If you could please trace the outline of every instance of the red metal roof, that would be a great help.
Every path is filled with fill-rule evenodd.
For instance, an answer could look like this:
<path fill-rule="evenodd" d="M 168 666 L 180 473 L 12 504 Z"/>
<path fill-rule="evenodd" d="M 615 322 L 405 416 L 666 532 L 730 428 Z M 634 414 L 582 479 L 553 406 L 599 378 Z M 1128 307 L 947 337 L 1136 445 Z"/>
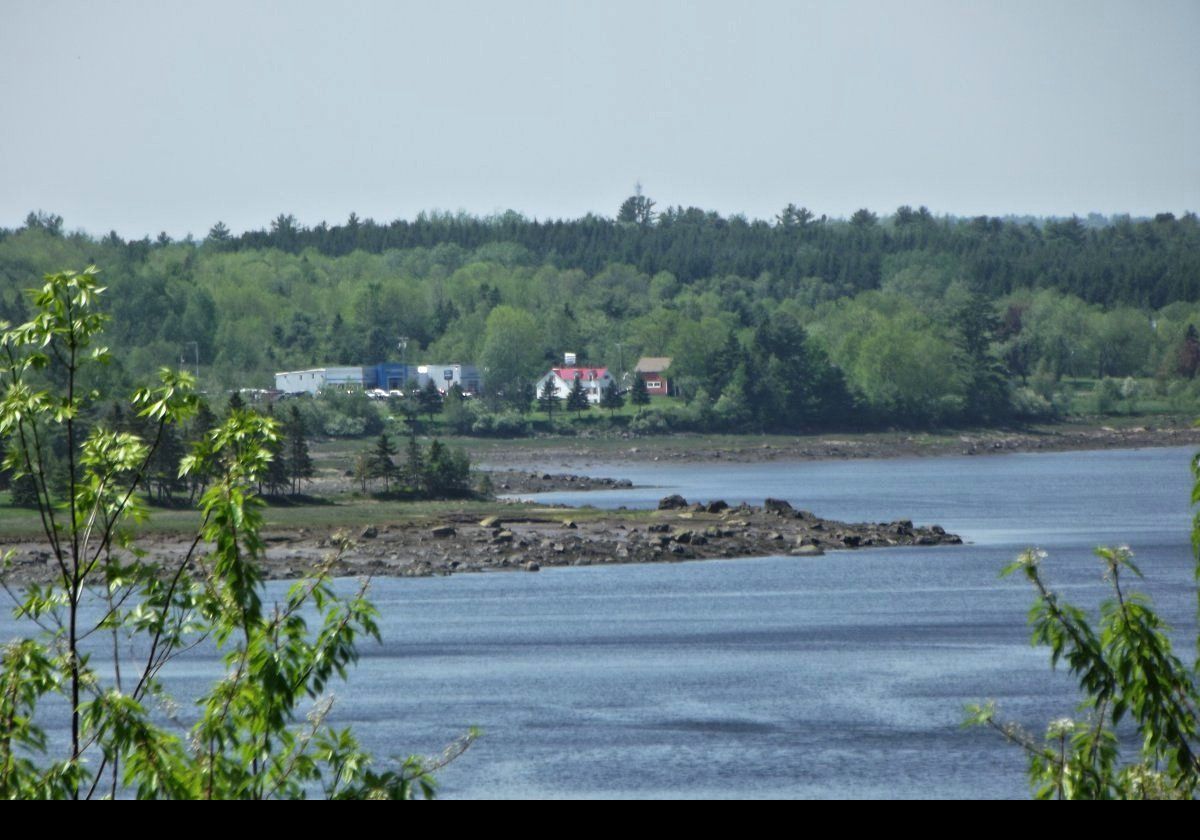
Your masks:
<path fill-rule="evenodd" d="M 599 367 L 560 367 L 551 369 L 558 377 L 567 382 L 571 382 L 577 377 L 584 381 L 603 379 L 608 373 L 607 368 Z"/>

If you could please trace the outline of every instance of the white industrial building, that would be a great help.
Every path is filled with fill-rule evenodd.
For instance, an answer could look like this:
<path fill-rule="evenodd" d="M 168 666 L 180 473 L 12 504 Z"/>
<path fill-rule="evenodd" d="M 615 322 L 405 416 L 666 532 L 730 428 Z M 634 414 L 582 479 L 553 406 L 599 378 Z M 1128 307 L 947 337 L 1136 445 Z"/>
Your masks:
<path fill-rule="evenodd" d="M 428 381 L 432 380 L 437 387 L 444 392 L 456 385 L 465 393 L 472 394 L 478 394 L 481 389 L 481 382 L 477 369 L 474 365 L 454 364 L 422 364 L 417 366 L 417 381 L 423 388 Z"/>
<path fill-rule="evenodd" d="M 364 368 L 360 366 L 338 366 L 317 368 L 299 371 L 280 372 L 275 374 L 275 389 L 286 394 L 306 392 L 315 395 L 321 390 L 328 387 L 339 387 L 360 389 L 364 387 Z"/>
<path fill-rule="evenodd" d="M 279 372 L 275 373 L 275 390 L 287 394 L 308 393 L 314 395 L 326 388 L 358 389 L 362 390 L 381 389 L 391 392 L 401 389 L 414 379 L 421 388 L 431 381 L 444 393 L 456 385 L 466 394 L 480 394 L 482 383 L 476 366 L 469 364 L 435 364 L 407 365 L 399 363 L 381 363 L 369 366 L 329 366 L 296 371 Z"/>

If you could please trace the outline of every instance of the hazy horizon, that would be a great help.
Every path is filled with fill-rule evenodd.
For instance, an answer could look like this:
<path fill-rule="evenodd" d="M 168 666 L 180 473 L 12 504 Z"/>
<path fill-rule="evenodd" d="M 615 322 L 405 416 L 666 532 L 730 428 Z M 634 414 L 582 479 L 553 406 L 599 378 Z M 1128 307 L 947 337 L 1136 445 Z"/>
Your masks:
<path fill-rule="evenodd" d="M 1099 223 L 1108 224 L 1124 219 L 1135 222 L 1152 220 L 1156 214 L 1136 215 L 1125 213 L 1102 214 L 1093 212 L 1085 215 L 1076 214 L 1039 216 L 1031 214 L 976 214 L 1006 221 L 1023 221 L 1048 222 L 1077 217 L 1086 225 Z M 385 225 L 398 221 L 414 222 L 421 216 L 465 213 L 465 210 L 449 211 L 432 207 L 410 216 L 391 219 L 370 219 L 376 224 Z M 536 217 L 530 214 L 520 214 L 526 219 L 539 222 L 570 221 L 589 215 L 613 219 L 617 213 L 592 211 L 577 217 Z M 97 240 L 104 238 L 112 229 L 101 231 L 71 225 L 64 217 L 63 232 L 67 234 L 82 234 Z M 311 221 L 297 218 L 296 223 L 302 229 L 310 229 L 324 223 L 331 227 L 344 225 L 348 219 Z M 230 235 L 235 236 L 254 231 L 269 231 L 277 215 L 260 223 L 241 230 L 230 228 Z M 967 220 L 978 217 L 951 213 L 942 213 L 926 206 L 935 219 Z M 125 235 L 120 231 L 116 231 L 121 238 L 131 241 L 147 237 L 154 238 L 162 231 L 144 231 L 134 235 Z M 208 232 L 204 231 L 189 231 L 180 236 L 172 236 L 172 241 L 185 241 L 189 235 L 196 241 L 203 240 Z M 725 219 L 741 216 L 752 222 L 762 220 L 774 224 L 776 220 L 773 215 L 768 218 L 754 217 L 736 212 L 722 215 Z M 892 216 L 897 208 L 885 211 L 867 207 L 883 221 Z M 832 216 L 825 214 L 829 222 L 848 222 L 851 214 Z M 1196 211 L 1186 210 L 1175 214 L 1177 219 L 1184 215 L 1197 216 Z M 493 214 L 467 214 L 473 217 L 484 219 L 491 218 Z M 24 228 L 24 218 L 20 223 L 8 227 L 11 231 Z M 28 212 L 54 213 L 46 208 L 37 208 Z M 495 212 L 496 215 L 518 211 L 512 208 Z M 356 214 L 359 221 L 364 223 L 370 217 Z M 668 208 L 655 204 L 655 212 L 658 213 Z M 911 205 L 914 210 L 923 205 Z M 693 205 L 683 204 L 685 209 Z"/>
<path fill-rule="evenodd" d="M 0 227 L 17 228 L 31 210 L 61 214 L 67 229 L 126 237 L 203 235 L 219 220 L 236 233 L 261 228 L 283 212 L 307 226 L 342 223 L 351 212 L 383 222 L 438 209 L 484 216 L 511 209 L 538 220 L 613 214 L 639 181 L 660 210 L 675 204 L 769 220 L 789 202 L 843 219 L 862 206 L 884 216 L 903 203 L 954 216 L 1176 215 L 1200 209 L 1200 4 L 1188 0 L 1027 2 L 759 2 L 736 12 L 717 2 L 615 2 L 600 6 L 521 0 L 501 5 L 465 0 L 435 6 L 364 2 L 335 10 L 316 2 L 215 2 L 204 5 L 10 0 L 0 40 L 0 83 L 8 123 L 0 138 Z"/>

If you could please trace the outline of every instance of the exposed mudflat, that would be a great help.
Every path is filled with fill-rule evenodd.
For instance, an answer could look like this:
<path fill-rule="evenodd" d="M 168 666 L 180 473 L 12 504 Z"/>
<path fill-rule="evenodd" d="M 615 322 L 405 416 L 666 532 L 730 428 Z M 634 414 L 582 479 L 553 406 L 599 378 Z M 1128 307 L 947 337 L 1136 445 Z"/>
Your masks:
<path fill-rule="evenodd" d="M 1059 425 L 1022 430 L 993 430 L 934 435 L 901 432 L 791 436 L 749 437 L 680 434 L 658 437 L 630 437 L 618 439 L 601 437 L 551 438 L 534 442 L 524 441 L 496 442 L 480 450 L 475 457 L 490 468 L 512 473 L 534 462 L 544 464 L 594 461 L 607 463 L 659 461 L 664 462 L 730 462 L 749 463 L 780 460 L 824 460 L 1069 451 L 1200 445 L 1200 430 L 1187 424 L 1154 426 L 1148 425 L 1126 427 Z M 533 491 L 535 487 L 520 487 L 517 492 Z M 571 488 L 545 487 L 548 491 Z"/>

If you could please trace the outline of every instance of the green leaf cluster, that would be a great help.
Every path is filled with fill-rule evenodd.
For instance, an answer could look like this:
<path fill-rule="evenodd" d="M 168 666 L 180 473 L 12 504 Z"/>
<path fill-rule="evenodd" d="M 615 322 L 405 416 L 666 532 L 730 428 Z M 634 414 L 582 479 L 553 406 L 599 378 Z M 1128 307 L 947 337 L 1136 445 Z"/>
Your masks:
<path fill-rule="evenodd" d="M 340 596 L 331 585 L 329 561 L 292 586 L 281 603 L 267 603 L 262 572 L 262 503 L 254 493 L 278 446 L 275 421 L 239 407 L 203 435 L 179 466 L 179 478 L 205 476 L 194 537 L 183 557 L 156 559 L 138 546 L 136 523 L 147 515 L 137 492 L 167 434 L 197 411 L 192 376 L 163 369 L 158 387 L 138 390 L 129 405 L 152 432 L 149 438 L 84 422 L 103 397 L 79 390 L 88 366 L 104 362 L 105 352 L 94 345 L 106 320 L 94 307 L 102 291 L 95 268 L 49 275 L 33 297 L 34 318 L 0 335 L 0 435 L 8 442 L 4 465 L 33 486 L 56 576 L 51 584 L 17 589 L 3 582 L 32 633 L 0 651 L 0 798 L 296 798 L 318 794 L 334 798 L 408 798 L 434 795 L 432 771 L 470 744 L 472 733 L 437 761 L 410 758 L 391 769 L 377 769 L 349 730 L 329 726 L 327 688 L 357 661 L 359 640 L 379 638 L 376 613 L 361 587 L 354 595 Z M 168 695 L 165 682 L 172 661 L 201 643 L 217 646 L 224 673 L 186 709 Z M 62 750 L 48 740 L 45 727 L 60 706 L 69 720 L 70 741 Z M 53 442 L 63 443 L 66 481 L 57 488 L 47 465 Z"/>
<path fill-rule="evenodd" d="M 1003 571 L 1005 575 L 1022 573 L 1035 589 L 1036 597 L 1029 616 L 1033 643 L 1050 647 L 1052 667 L 1063 661 L 1077 679 L 1084 697 L 1077 716 L 1054 720 L 1040 739 L 1014 723 L 999 720 L 993 703 L 968 708 L 968 724 L 992 727 L 1027 753 L 1030 786 L 1038 799 L 1118 799 L 1149 798 L 1194 799 L 1200 790 L 1200 685 L 1195 666 L 1189 668 L 1173 652 L 1167 628 L 1144 595 L 1125 591 L 1122 575 L 1142 576 L 1127 547 L 1096 549 L 1113 594 L 1100 605 L 1098 622 L 1094 623 L 1085 611 L 1068 603 L 1046 585 L 1041 568 L 1043 552 L 1027 551 Z M 1140 744 L 1134 755 L 1127 754 L 1132 728 Z M 1193 499 L 1200 502 L 1200 464 Z M 1193 541 L 1200 545 L 1200 517 L 1193 532 Z"/>

